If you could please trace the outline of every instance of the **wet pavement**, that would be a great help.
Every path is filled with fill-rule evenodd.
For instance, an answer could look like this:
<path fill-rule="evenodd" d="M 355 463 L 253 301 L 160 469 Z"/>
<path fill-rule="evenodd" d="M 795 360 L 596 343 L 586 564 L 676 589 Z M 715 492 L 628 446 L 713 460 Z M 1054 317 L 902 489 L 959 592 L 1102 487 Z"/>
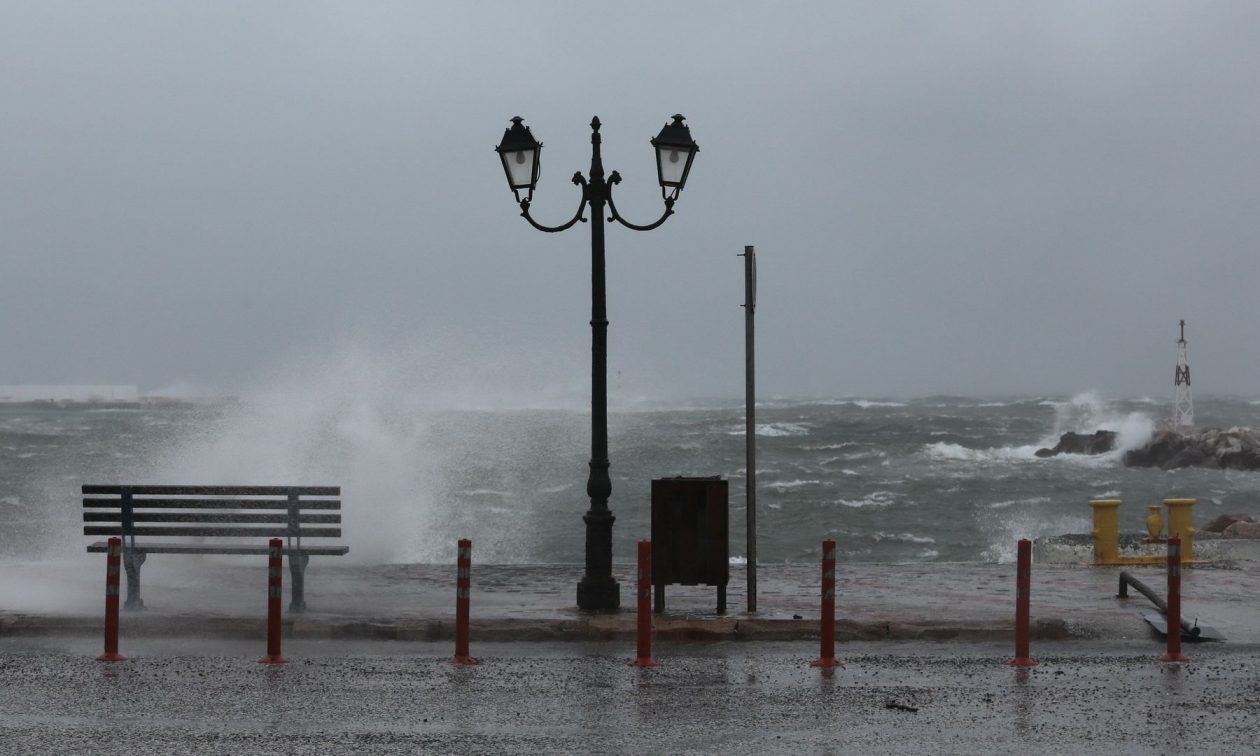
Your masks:
<path fill-rule="evenodd" d="M 1010 637 L 1014 623 L 1015 565 L 965 563 L 841 564 L 837 571 L 837 616 L 841 640 L 997 640 Z M 359 565 L 314 557 L 306 577 L 306 614 L 286 614 L 285 634 L 290 637 L 425 640 L 448 638 L 454 633 L 454 565 Z M 622 610 L 612 614 L 588 614 L 575 609 L 575 587 L 582 570 L 581 565 L 479 565 L 473 562 L 471 599 L 473 636 L 482 640 L 595 640 L 631 638 L 634 630 L 633 567 L 619 564 L 614 571 L 621 584 Z M 266 564 L 258 559 L 153 556 L 143 568 L 144 611 L 122 613 L 122 638 L 204 633 L 237 638 L 260 637 L 265 618 Z M 733 566 L 726 615 L 717 615 L 715 588 L 671 586 L 666 590 L 666 612 L 655 619 L 657 635 L 664 639 L 800 640 L 818 636 L 820 569 L 814 565 L 760 565 L 758 613 L 746 612 L 745 567 Z M 101 632 L 105 557 L 87 554 L 81 559 L 53 562 L 7 562 L 0 565 L 0 635 L 80 634 Z M 1152 607 L 1142 596 L 1116 599 L 1119 568 L 1035 564 L 1032 575 L 1031 608 L 1034 639 L 1149 639 L 1151 631 L 1137 613 Z M 1260 643 L 1260 567 L 1244 568 L 1187 567 L 1183 579 L 1183 617 L 1217 629 L 1232 643 Z M 1159 567 L 1129 567 L 1131 571 L 1162 595 L 1167 574 Z"/>
<path fill-rule="evenodd" d="M 809 642 L 658 643 L 659 668 L 630 667 L 628 647 L 599 642 L 482 643 L 477 667 L 450 665 L 448 643 L 297 640 L 286 646 L 287 665 L 259 665 L 257 643 L 208 641 L 193 647 L 175 640 L 136 639 L 130 661 L 95 663 L 89 638 L 0 637 L 0 739 L 7 754 L 176 754 L 639 753 L 887 753 L 891 754 L 1130 753 L 1236 754 L 1254 752 L 1256 716 L 1260 714 L 1260 647 L 1234 644 L 1195 645 L 1187 663 L 1160 663 L 1150 642 L 1059 641 L 1033 646 L 1040 665 L 1026 669 L 1009 667 L 1003 649 L 989 643 L 865 642 L 841 645 L 846 667 L 827 672 L 808 665 L 817 648 Z"/>
<path fill-rule="evenodd" d="M 158 555 L 143 568 L 144 611 L 122 614 L 121 663 L 101 663 L 104 558 L 0 564 L 0 751 L 25 754 L 586 753 L 763 753 L 795 749 L 823 753 L 1250 753 L 1260 702 L 1260 570 L 1192 567 L 1183 575 L 1184 615 L 1222 631 L 1226 642 L 1185 644 L 1187 663 L 1160 663 L 1164 643 L 1137 615 L 1150 607 L 1145 598 L 1115 599 L 1119 569 L 1036 564 L 1032 581 L 1033 669 L 1013 669 L 1014 566 L 976 564 L 841 564 L 838 569 L 839 655 L 847 666 L 830 672 L 808 666 L 818 654 L 819 569 L 809 565 L 761 565 L 757 615 L 746 612 L 744 568 L 733 566 L 727 615 L 717 616 L 712 587 L 669 587 L 666 613 L 655 618 L 657 668 L 633 668 L 632 568 L 618 565 L 623 611 L 591 615 L 572 608 L 580 565 L 473 565 L 472 653 L 483 661 L 474 667 L 453 666 L 454 566 L 352 564 L 313 559 L 307 577 L 308 613 L 285 618 L 284 665 L 263 665 L 266 567 L 254 560 L 166 557 Z M 1162 569 L 1130 568 L 1161 594 L 1166 584 Z"/>

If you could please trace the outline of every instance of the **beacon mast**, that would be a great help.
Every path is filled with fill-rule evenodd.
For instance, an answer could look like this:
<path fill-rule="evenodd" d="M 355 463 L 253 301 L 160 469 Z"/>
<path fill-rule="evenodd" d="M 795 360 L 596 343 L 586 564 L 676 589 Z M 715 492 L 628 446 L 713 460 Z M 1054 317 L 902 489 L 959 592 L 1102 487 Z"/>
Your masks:
<path fill-rule="evenodd" d="M 1180 320 L 1180 338 L 1177 343 L 1178 351 L 1178 357 L 1174 382 L 1176 391 L 1173 418 L 1174 429 L 1189 428 L 1194 426 L 1192 390 L 1187 354 L 1187 342 L 1185 338 L 1185 320 Z"/>

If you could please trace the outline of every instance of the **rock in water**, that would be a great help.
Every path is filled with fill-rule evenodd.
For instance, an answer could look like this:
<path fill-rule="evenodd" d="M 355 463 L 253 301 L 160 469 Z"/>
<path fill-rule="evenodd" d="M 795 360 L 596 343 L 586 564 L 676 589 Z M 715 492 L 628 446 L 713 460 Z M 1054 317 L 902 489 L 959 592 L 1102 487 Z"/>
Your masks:
<path fill-rule="evenodd" d="M 1234 514 L 1224 514 L 1220 515 L 1200 529 L 1205 532 L 1222 533 L 1230 526 L 1237 522 L 1253 523 L 1254 521 L 1250 515 L 1243 513 L 1238 513 Z"/>
<path fill-rule="evenodd" d="M 1070 432 L 1061 435 L 1059 442 L 1054 448 L 1043 448 L 1036 451 L 1035 456 L 1042 458 L 1056 456 L 1060 454 L 1077 454 L 1094 455 L 1109 452 L 1115 448 L 1116 432 L 1105 430 L 1099 430 L 1092 434 L 1081 434 Z"/>
<path fill-rule="evenodd" d="M 1127 451 L 1123 458 L 1124 465 L 1128 467 L 1163 467 L 1187 447 L 1186 438 L 1174 431 L 1158 431 L 1144 447 Z"/>
<path fill-rule="evenodd" d="M 1239 521 L 1232 524 L 1224 530 L 1224 536 L 1234 538 L 1260 538 L 1260 523 Z"/>

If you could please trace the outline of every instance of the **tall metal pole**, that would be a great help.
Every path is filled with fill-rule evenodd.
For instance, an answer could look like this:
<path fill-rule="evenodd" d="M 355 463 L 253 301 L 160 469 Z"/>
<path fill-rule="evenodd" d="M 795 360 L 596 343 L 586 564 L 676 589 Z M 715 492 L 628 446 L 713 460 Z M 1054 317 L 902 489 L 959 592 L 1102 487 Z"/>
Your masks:
<path fill-rule="evenodd" d="M 755 251 L 753 246 L 745 246 L 744 258 L 745 282 L 745 340 L 746 362 L 746 495 L 747 611 L 754 614 L 757 610 L 757 569 L 756 507 L 755 414 L 755 371 L 754 326 L 756 300 L 756 272 Z"/>
<path fill-rule="evenodd" d="M 604 236 L 605 208 L 609 194 L 601 157 L 600 120 L 596 116 L 591 122 L 592 159 L 587 190 L 591 213 L 592 290 L 592 428 L 590 470 L 587 485 L 590 508 L 583 518 L 586 525 L 585 573 L 577 587 L 578 608 L 590 610 L 611 610 L 619 608 L 619 585 L 612 575 L 612 527 L 615 520 L 607 505 L 612 489 L 609 471 L 607 428 L 607 327 Z"/>

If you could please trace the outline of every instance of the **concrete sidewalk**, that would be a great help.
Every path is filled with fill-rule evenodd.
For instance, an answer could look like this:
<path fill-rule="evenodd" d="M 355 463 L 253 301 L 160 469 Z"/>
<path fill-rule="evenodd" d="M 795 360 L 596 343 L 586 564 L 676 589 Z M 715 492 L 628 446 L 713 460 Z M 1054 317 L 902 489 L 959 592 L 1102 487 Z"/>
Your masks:
<path fill-rule="evenodd" d="M 837 614 L 840 640 L 998 640 L 1012 637 L 1014 619 L 1015 565 L 963 563 L 843 564 L 838 565 Z M 307 614 L 285 614 L 287 636 L 297 638 L 436 640 L 454 636 L 454 565 L 353 565 L 329 558 L 314 558 L 307 571 Z M 266 562 L 220 557 L 171 557 L 156 555 L 142 569 L 143 611 L 122 613 L 122 637 L 208 634 L 231 638 L 261 637 L 265 620 Z M 614 569 L 622 591 L 622 610 L 611 614 L 584 613 L 575 608 L 575 586 L 583 571 L 580 565 L 479 565 L 473 562 L 472 631 L 477 640 L 596 640 L 632 637 L 634 630 L 634 567 L 622 564 Z M 760 565 L 758 613 L 746 612 L 746 568 L 732 565 L 727 614 L 717 615 L 714 588 L 673 586 L 666 589 L 666 612 L 654 619 L 660 639 L 732 639 L 795 640 L 818 637 L 820 570 L 816 565 Z M 73 561 L 0 563 L 0 635 L 100 633 L 103 613 L 104 557 L 86 555 Z M 1034 565 L 1031 598 L 1034 639 L 1113 639 L 1153 637 L 1137 611 L 1153 608 L 1145 598 L 1116 599 L 1119 568 L 1052 565 Z M 1217 628 L 1230 643 L 1260 643 L 1260 569 L 1187 568 L 1183 580 L 1183 617 Z M 1161 594 L 1167 585 L 1163 569 L 1129 568 Z"/>

